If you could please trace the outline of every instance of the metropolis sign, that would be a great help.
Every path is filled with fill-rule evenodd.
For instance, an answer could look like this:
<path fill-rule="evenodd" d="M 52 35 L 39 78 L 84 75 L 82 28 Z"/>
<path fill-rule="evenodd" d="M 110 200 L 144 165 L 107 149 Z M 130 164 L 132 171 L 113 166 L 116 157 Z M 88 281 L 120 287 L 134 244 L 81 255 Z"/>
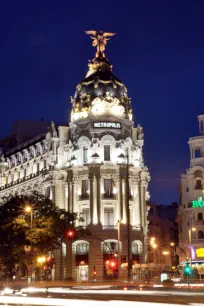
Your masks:
<path fill-rule="evenodd" d="M 94 122 L 94 126 L 92 127 L 97 128 L 110 128 L 117 129 L 121 129 L 121 123 L 117 122 Z"/>
<path fill-rule="evenodd" d="M 192 202 L 192 208 L 203 207 L 204 207 L 204 200 L 201 200 L 197 201 L 199 200 L 195 200 L 193 201 Z"/>

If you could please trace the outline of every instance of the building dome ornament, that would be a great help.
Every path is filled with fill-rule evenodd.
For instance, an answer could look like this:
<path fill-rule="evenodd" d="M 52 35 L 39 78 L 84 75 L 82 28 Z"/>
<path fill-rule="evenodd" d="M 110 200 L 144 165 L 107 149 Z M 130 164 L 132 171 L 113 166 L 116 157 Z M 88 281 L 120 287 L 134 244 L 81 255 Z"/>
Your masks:
<path fill-rule="evenodd" d="M 74 97 L 71 97 L 72 108 L 71 115 L 71 122 L 76 121 L 90 117 L 105 115 L 113 115 L 118 118 L 132 120 L 132 110 L 130 104 L 131 100 L 128 96 L 126 87 L 112 72 L 112 66 L 104 54 L 105 47 L 109 36 L 113 36 L 113 33 L 105 33 L 101 31 L 98 32 L 94 31 L 86 31 L 86 34 L 90 35 L 93 40 L 93 46 L 97 47 L 96 57 L 88 63 L 89 69 L 84 79 L 77 85 Z"/>

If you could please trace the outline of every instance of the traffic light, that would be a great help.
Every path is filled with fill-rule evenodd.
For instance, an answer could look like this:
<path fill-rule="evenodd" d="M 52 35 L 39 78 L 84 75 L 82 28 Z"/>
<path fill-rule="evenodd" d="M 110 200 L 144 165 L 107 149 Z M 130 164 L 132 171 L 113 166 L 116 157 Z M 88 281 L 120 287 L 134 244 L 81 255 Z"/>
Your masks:
<path fill-rule="evenodd" d="M 111 261 L 110 264 L 110 266 L 113 270 L 116 266 L 116 262 L 115 261 Z"/>
<path fill-rule="evenodd" d="M 188 263 L 187 263 L 185 267 L 184 268 L 184 274 L 187 276 L 191 275 L 192 270 Z"/>
<path fill-rule="evenodd" d="M 75 234 L 73 230 L 71 229 L 67 231 L 67 236 L 69 239 L 73 239 L 74 238 L 74 234 Z"/>

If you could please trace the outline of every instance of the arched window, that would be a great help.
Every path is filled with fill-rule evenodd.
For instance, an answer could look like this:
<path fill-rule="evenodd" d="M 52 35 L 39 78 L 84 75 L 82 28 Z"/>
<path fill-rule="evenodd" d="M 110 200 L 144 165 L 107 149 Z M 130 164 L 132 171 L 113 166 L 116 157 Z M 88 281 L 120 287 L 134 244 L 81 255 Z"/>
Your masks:
<path fill-rule="evenodd" d="M 142 254 L 142 242 L 138 240 L 134 241 L 132 243 L 132 254 L 134 255 L 138 255 Z"/>
<path fill-rule="evenodd" d="M 76 247 L 76 253 L 77 255 L 81 255 L 88 254 L 89 248 L 89 246 L 87 242 L 81 242 L 77 244 Z"/>
<path fill-rule="evenodd" d="M 204 235 L 203 231 L 199 230 L 201 231 L 198 231 L 198 239 L 204 239 Z"/>
<path fill-rule="evenodd" d="M 202 213 L 198 213 L 198 220 L 203 220 L 203 214 Z"/>

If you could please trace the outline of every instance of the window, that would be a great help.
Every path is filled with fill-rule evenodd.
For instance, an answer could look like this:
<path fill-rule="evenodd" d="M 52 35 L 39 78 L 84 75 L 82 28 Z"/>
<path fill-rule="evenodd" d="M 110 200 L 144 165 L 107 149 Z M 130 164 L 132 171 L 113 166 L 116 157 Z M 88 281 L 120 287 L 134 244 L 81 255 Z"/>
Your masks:
<path fill-rule="evenodd" d="M 198 213 L 198 220 L 203 220 L 203 214 L 202 213 Z"/>
<path fill-rule="evenodd" d="M 113 191 L 112 180 L 110 179 L 104 179 L 104 196 L 107 197 L 112 197 L 113 195 Z"/>
<path fill-rule="evenodd" d="M 200 179 L 199 179 L 197 180 L 196 181 L 195 190 L 199 190 L 203 189 L 202 183 Z"/>
<path fill-rule="evenodd" d="M 88 148 L 87 147 L 83 147 L 83 162 L 86 163 L 87 163 L 88 159 Z"/>
<path fill-rule="evenodd" d="M 113 208 L 105 208 L 104 211 L 104 226 L 113 226 L 114 224 L 114 219 Z"/>
<path fill-rule="evenodd" d="M 198 231 L 198 239 L 204 239 L 204 235 L 203 231 Z"/>
<path fill-rule="evenodd" d="M 87 198 L 88 196 L 88 180 L 82 180 L 81 191 L 81 197 L 83 198 Z"/>
<path fill-rule="evenodd" d="M 81 225 L 85 226 L 89 226 L 88 225 L 90 222 L 90 218 L 89 209 L 83 209 L 82 212 L 82 217 L 84 220 L 83 224 Z"/>
<path fill-rule="evenodd" d="M 76 246 L 76 253 L 77 255 L 81 255 L 88 254 L 88 243 L 84 243 L 86 242 L 82 243 L 78 243 Z"/>
<path fill-rule="evenodd" d="M 201 149 L 195 149 L 195 158 L 197 158 L 201 157 L 200 150 Z"/>
<path fill-rule="evenodd" d="M 189 192 L 189 187 L 187 187 L 186 190 L 186 192 Z"/>
<path fill-rule="evenodd" d="M 118 252 L 118 244 L 115 242 L 108 241 L 104 243 L 103 246 L 103 252 L 106 254 L 110 254 Z"/>
<path fill-rule="evenodd" d="M 132 254 L 136 255 L 140 255 L 142 252 L 142 245 L 141 241 L 133 241 L 132 244 Z"/>
<path fill-rule="evenodd" d="M 104 145 L 104 161 L 110 161 L 110 145 Z"/>

